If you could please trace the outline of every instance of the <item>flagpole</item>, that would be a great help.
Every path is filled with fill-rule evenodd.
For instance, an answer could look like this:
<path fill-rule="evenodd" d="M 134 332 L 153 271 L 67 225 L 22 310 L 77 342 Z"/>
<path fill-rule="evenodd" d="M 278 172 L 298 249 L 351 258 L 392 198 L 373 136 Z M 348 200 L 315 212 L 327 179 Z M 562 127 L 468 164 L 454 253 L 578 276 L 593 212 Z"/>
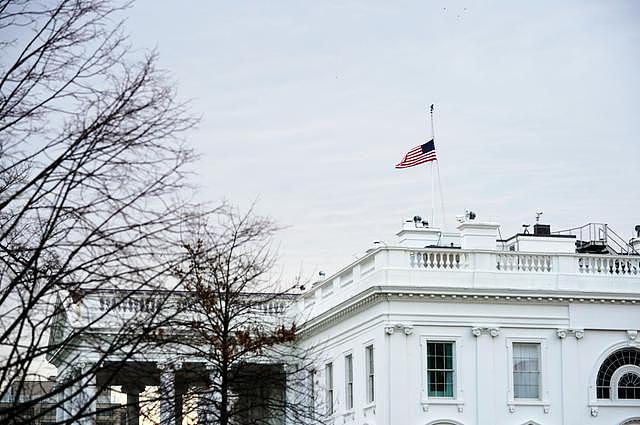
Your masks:
<path fill-rule="evenodd" d="M 435 192 L 434 165 L 432 160 L 431 163 L 431 221 L 431 226 L 435 226 Z M 431 140 L 435 142 L 434 119 L 433 115 L 434 109 L 434 104 L 430 104 L 430 120 L 432 137 Z"/>
<path fill-rule="evenodd" d="M 442 218 L 442 222 L 441 224 L 443 232 L 446 224 L 446 219 L 443 195 L 441 178 L 439 168 L 439 162 L 436 158 L 434 167 L 437 174 L 438 185 L 440 198 L 440 203 Z M 435 144 L 435 130 L 433 113 L 434 109 L 434 105 L 432 103 L 430 110 L 431 121 L 432 137 Z M 431 203 L 435 202 L 435 193 Z M 433 187 L 433 179 L 432 182 L 432 194 L 434 190 Z M 432 207 L 432 211 L 436 208 Z M 432 167 L 432 172 L 434 171 Z M 432 175 L 432 179 L 434 178 Z"/>

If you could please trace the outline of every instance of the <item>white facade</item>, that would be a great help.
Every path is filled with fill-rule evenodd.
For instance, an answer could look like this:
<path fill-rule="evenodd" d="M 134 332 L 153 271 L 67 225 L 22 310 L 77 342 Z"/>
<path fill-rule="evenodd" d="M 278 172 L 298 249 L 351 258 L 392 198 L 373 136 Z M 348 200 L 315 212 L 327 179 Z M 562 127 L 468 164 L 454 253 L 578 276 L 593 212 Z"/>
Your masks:
<path fill-rule="evenodd" d="M 624 425 L 640 423 L 640 254 L 612 255 L 576 253 L 576 237 L 568 235 L 520 235 L 498 242 L 498 224 L 464 220 L 456 233 L 444 233 L 415 221 L 406 221 L 395 244 L 379 243 L 358 260 L 317 283 L 293 302 L 273 299 L 260 307 L 255 316 L 278 323 L 296 317 L 300 327 L 299 349 L 311 353 L 309 393 L 304 396 L 305 403 L 313 398 L 316 419 L 335 425 Z M 193 376 L 200 377 L 196 385 L 207 386 L 216 381 L 206 360 L 178 345 L 162 346 L 127 359 L 116 351 L 105 360 L 83 343 L 54 352 L 50 359 L 58 368 L 58 382 L 99 362 L 133 362 L 111 381 L 126 391 L 133 424 L 137 422 L 138 393 L 146 386 L 158 386 L 162 396 L 160 424 L 173 425 L 182 422 L 179 389 L 192 384 Z M 164 295 L 147 292 L 109 291 L 90 291 L 67 310 L 66 317 L 51 331 L 54 341 L 86 323 L 95 323 L 82 337 L 90 342 L 92 332 L 102 336 L 114 329 L 121 333 L 127 323 L 139 323 Z M 79 392 L 81 403 L 101 379 L 100 371 Z M 61 421 L 74 411 L 74 398 L 69 398 L 59 411 Z M 210 407 L 203 398 L 201 422 L 207 424 Z M 172 296 L 176 305 L 167 311 L 180 311 L 183 298 Z M 283 418 L 282 423 L 298 425 L 292 418 Z M 640 248 L 637 238 L 631 243 Z"/>
<path fill-rule="evenodd" d="M 398 245 L 379 244 L 360 259 L 318 283 L 301 297 L 296 308 L 304 322 L 302 347 L 313 348 L 318 358 L 313 376 L 317 412 L 336 424 L 401 425 L 470 424 L 483 425 L 544 425 L 623 424 L 640 423 L 640 367 L 631 360 L 608 367 L 609 397 L 597 394 L 596 383 L 601 366 L 612 353 L 637 354 L 640 362 L 640 256 L 576 254 L 574 236 L 521 235 L 504 242 L 496 242 L 498 224 L 467 220 L 458 226 L 459 234 L 445 234 L 409 221 L 398 235 Z M 373 374 L 366 359 L 373 347 Z M 624 375 L 623 390 L 617 387 Z M 333 375 L 328 378 L 328 363 Z M 616 400 L 619 395 L 632 398 Z"/>

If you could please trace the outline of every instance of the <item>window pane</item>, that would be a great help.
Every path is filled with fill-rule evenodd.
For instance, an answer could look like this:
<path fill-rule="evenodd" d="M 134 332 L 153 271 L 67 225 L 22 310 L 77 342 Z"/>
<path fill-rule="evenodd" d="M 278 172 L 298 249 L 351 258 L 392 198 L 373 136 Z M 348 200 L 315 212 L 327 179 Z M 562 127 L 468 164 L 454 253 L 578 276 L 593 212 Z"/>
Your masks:
<path fill-rule="evenodd" d="M 428 396 L 433 397 L 453 397 L 454 393 L 454 373 L 453 342 L 427 342 L 427 386 Z"/>
<path fill-rule="evenodd" d="M 325 368 L 325 375 L 326 397 L 325 395 L 326 413 L 328 414 L 332 414 L 334 410 L 333 395 L 333 367 L 332 363 L 328 363 Z"/>
<path fill-rule="evenodd" d="M 345 358 L 345 393 L 346 409 L 353 409 L 353 359 L 352 355 L 346 355 Z"/>
<path fill-rule="evenodd" d="M 513 372 L 514 398 L 540 398 L 540 370 L 539 366 L 540 348 L 540 344 L 534 343 L 513 343 Z"/>
<path fill-rule="evenodd" d="M 618 399 L 640 399 L 640 377 L 634 373 L 627 373 L 621 377 L 618 383 Z"/>
<path fill-rule="evenodd" d="M 367 402 L 372 403 L 374 400 L 374 350 L 373 346 L 367 346 L 365 350 L 366 361 L 367 369 Z"/>

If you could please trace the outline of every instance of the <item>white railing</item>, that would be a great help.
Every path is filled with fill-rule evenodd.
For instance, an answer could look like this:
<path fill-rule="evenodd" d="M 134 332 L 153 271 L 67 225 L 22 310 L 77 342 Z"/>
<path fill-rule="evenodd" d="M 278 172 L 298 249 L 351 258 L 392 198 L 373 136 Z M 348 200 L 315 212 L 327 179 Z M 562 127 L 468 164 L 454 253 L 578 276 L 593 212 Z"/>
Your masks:
<path fill-rule="evenodd" d="M 409 251 L 409 262 L 410 268 L 426 269 L 431 270 L 458 270 L 467 269 L 469 266 L 469 253 L 459 250 L 430 250 L 426 251 Z"/>
<path fill-rule="evenodd" d="M 502 271 L 507 271 L 512 272 L 516 271 L 529 272 L 552 272 L 552 257 L 549 255 L 544 255 L 510 252 L 508 253 L 498 253 L 496 256 L 496 269 Z"/>
<path fill-rule="evenodd" d="M 200 310 L 197 305 L 197 301 L 192 294 L 182 292 L 148 291 L 141 291 L 137 293 L 125 290 L 99 290 L 87 294 L 88 300 L 94 300 L 97 308 L 100 312 L 110 311 L 125 313 L 132 315 L 140 313 L 156 313 L 163 309 L 169 312 L 195 312 Z M 280 296 L 276 295 L 272 296 L 262 294 L 258 294 L 256 298 L 251 298 L 249 303 L 254 304 L 252 311 L 257 314 L 272 316 L 280 316 L 284 315 L 293 298 L 284 295 Z M 264 297 L 264 301 L 259 300 Z"/>
<path fill-rule="evenodd" d="M 583 255 L 578 257 L 577 264 L 577 273 L 584 274 L 617 276 L 636 276 L 640 275 L 640 257 L 622 256 Z"/>

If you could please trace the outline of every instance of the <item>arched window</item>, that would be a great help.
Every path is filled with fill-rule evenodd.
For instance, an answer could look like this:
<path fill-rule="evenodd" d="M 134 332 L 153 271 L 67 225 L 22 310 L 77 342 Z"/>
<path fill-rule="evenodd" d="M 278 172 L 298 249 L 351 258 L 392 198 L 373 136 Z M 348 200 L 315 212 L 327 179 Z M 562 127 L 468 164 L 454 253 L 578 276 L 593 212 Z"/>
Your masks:
<path fill-rule="evenodd" d="M 627 372 L 622 376 L 618 382 L 618 399 L 640 399 L 640 376 L 632 372 Z"/>
<path fill-rule="evenodd" d="M 597 376 L 596 383 L 597 399 L 640 399 L 640 350 L 633 348 L 625 348 L 614 352 L 602 363 Z"/>

